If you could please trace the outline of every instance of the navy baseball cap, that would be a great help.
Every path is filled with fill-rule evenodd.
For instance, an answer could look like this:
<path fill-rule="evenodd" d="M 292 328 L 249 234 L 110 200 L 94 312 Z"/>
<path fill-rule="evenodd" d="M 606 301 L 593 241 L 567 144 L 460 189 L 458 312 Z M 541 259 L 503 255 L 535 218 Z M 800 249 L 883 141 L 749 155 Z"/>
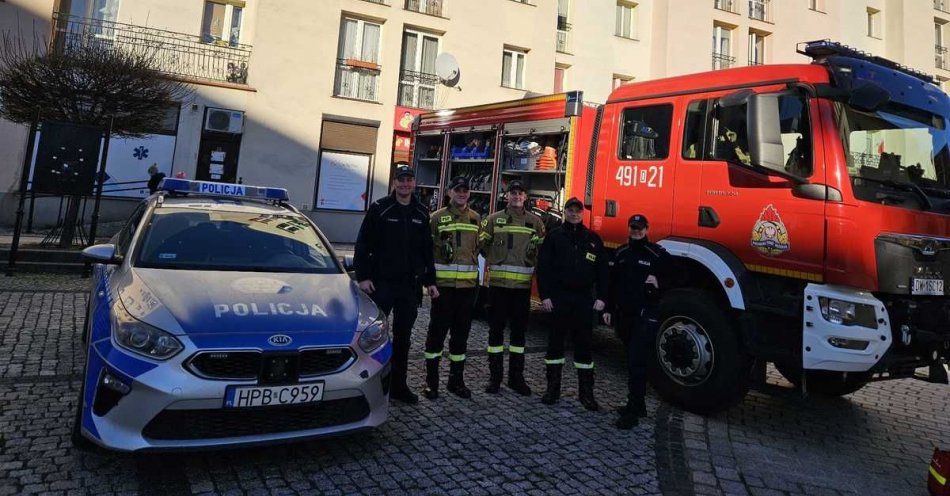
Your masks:
<path fill-rule="evenodd" d="M 512 180 L 508 182 L 507 192 L 511 192 L 514 190 L 519 190 L 523 192 L 527 192 L 520 180 Z"/>
<path fill-rule="evenodd" d="M 639 229 L 644 229 L 650 227 L 647 219 L 645 215 L 639 214 L 635 214 L 629 218 L 628 222 L 628 226 Z"/>
<path fill-rule="evenodd" d="M 580 209 L 580 210 L 584 210 L 584 206 L 582 202 L 576 197 L 571 197 L 573 198 L 568 199 L 564 206 L 565 210 L 572 207 Z"/>
<path fill-rule="evenodd" d="M 467 177 L 461 176 L 457 176 L 451 180 L 448 186 L 449 189 L 452 190 L 460 188 L 470 189 L 470 183 Z"/>
<path fill-rule="evenodd" d="M 403 164 L 399 165 L 395 168 L 395 173 L 394 177 L 397 179 L 406 176 L 415 177 L 414 169 L 407 165 Z"/>

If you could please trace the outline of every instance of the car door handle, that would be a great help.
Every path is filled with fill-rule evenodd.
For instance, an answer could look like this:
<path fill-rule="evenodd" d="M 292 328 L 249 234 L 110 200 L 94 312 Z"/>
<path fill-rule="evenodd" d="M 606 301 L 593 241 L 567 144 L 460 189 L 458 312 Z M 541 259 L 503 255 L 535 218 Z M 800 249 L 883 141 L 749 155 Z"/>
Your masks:
<path fill-rule="evenodd" d="M 700 227 L 716 228 L 720 223 L 720 219 L 717 213 L 712 207 L 700 206 L 699 209 L 699 214 L 698 223 Z"/>

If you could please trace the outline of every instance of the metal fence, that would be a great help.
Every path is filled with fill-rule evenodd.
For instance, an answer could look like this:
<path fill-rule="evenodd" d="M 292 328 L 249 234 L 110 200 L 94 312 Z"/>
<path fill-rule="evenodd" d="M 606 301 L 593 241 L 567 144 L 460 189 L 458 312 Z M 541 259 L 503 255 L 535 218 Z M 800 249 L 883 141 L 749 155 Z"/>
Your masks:
<path fill-rule="evenodd" d="M 349 59 L 338 59 L 336 73 L 334 92 L 335 96 L 362 100 L 374 102 L 378 102 L 378 82 L 381 70 L 379 66 L 369 67 L 375 65 Z"/>
<path fill-rule="evenodd" d="M 934 0 L 933 5 L 934 3 L 934 9 L 944 12 L 950 12 L 950 4 L 949 6 L 947 0 Z"/>
<path fill-rule="evenodd" d="M 935 64 L 937 68 L 944 69 L 948 69 L 948 58 L 947 56 L 948 48 L 940 45 L 935 45 Z"/>
<path fill-rule="evenodd" d="M 556 38 L 556 51 L 562 53 L 570 53 L 570 48 L 571 40 L 570 33 L 571 25 L 565 22 L 563 26 L 559 25 Z"/>
<path fill-rule="evenodd" d="M 427 14 L 437 16 L 442 16 L 442 4 L 441 0 L 406 0 L 405 5 L 405 9 L 408 10 Z"/>
<path fill-rule="evenodd" d="M 771 22 L 771 11 L 770 0 L 749 0 L 749 18 L 755 19 L 760 21 Z"/>
<path fill-rule="evenodd" d="M 714 52 L 712 54 L 712 70 L 724 69 L 732 67 L 735 65 L 736 59 L 735 57 L 720 53 Z"/>
<path fill-rule="evenodd" d="M 738 13 L 738 0 L 714 0 L 714 8 L 716 9 L 725 11 L 733 13 Z"/>
<path fill-rule="evenodd" d="M 398 104 L 402 106 L 429 109 L 434 109 L 436 89 L 440 81 L 437 75 L 422 72 L 403 70 L 400 74 L 400 78 L 399 97 Z"/>
<path fill-rule="evenodd" d="M 247 84 L 249 60 L 252 47 L 248 45 L 223 41 L 205 42 L 198 36 L 135 25 L 53 13 L 54 31 L 51 50 L 83 50 L 93 46 L 132 51 L 140 51 L 153 59 L 157 70 L 166 74 L 184 77 L 242 84 Z"/>

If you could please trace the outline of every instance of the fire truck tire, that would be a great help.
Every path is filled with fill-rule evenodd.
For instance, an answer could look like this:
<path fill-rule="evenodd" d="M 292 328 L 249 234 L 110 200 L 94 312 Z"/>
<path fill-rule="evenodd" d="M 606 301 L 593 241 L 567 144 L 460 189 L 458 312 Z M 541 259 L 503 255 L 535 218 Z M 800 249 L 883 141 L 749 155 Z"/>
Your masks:
<path fill-rule="evenodd" d="M 861 389 L 867 384 L 870 374 L 858 372 L 847 373 L 832 371 L 811 370 L 807 372 L 807 393 L 832 397 L 848 395 Z M 782 376 L 797 388 L 801 387 L 802 370 L 800 366 L 792 365 L 785 363 L 775 363 L 776 368 Z"/>
<path fill-rule="evenodd" d="M 748 391 L 751 377 L 751 359 L 742 349 L 738 336 L 730 320 L 710 293 L 694 289 L 675 289 L 664 295 L 659 311 L 658 327 L 648 369 L 652 386 L 664 400 L 693 412 L 703 414 L 724 410 L 739 402 Z"/>

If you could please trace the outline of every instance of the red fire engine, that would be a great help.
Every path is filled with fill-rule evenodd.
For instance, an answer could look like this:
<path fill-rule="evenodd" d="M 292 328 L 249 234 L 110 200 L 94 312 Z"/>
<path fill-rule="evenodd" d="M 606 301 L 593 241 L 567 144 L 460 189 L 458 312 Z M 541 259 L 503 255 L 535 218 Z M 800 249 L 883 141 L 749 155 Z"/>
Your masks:
<path fill-rule="evenodd" d="M 769 362 L 803 391 L 829 395 L 850 394 L 872 380 L 912 377 L 917 369 L 930 366 L 928 380 L 946 383 L 944 364 L 950 357 L 950 304 L 943 290 L 950 267 L 950 99 L 924 74 L 825 40 L 801 45 L 799 52 L 813 58 L 813 64 L 744 67 L 624 85 L 616 89 L 605 104 L 596 108 L 582 104 L 582 94 L 572 93 L 423 114 L 414 125 L 414 160 L 421 195 L 437 206 L 448 178 L 467 174 L 473 182 L 475 208 L 485 213 L 503 207 L 503 185 L 512 177 L 524 181 L 535 208 L 556 214 L 566 199 L 576 195 L 589 207 L 587 222 L 613 248 L 625 242 L 627 217 L 642 212 L 650 219 L 650 238 L 664 246 L 678 262 L 674 287 L 664 291 L 650 382 L 664 399 L 697 412 L 724 409 L 741 399 Z"/>

